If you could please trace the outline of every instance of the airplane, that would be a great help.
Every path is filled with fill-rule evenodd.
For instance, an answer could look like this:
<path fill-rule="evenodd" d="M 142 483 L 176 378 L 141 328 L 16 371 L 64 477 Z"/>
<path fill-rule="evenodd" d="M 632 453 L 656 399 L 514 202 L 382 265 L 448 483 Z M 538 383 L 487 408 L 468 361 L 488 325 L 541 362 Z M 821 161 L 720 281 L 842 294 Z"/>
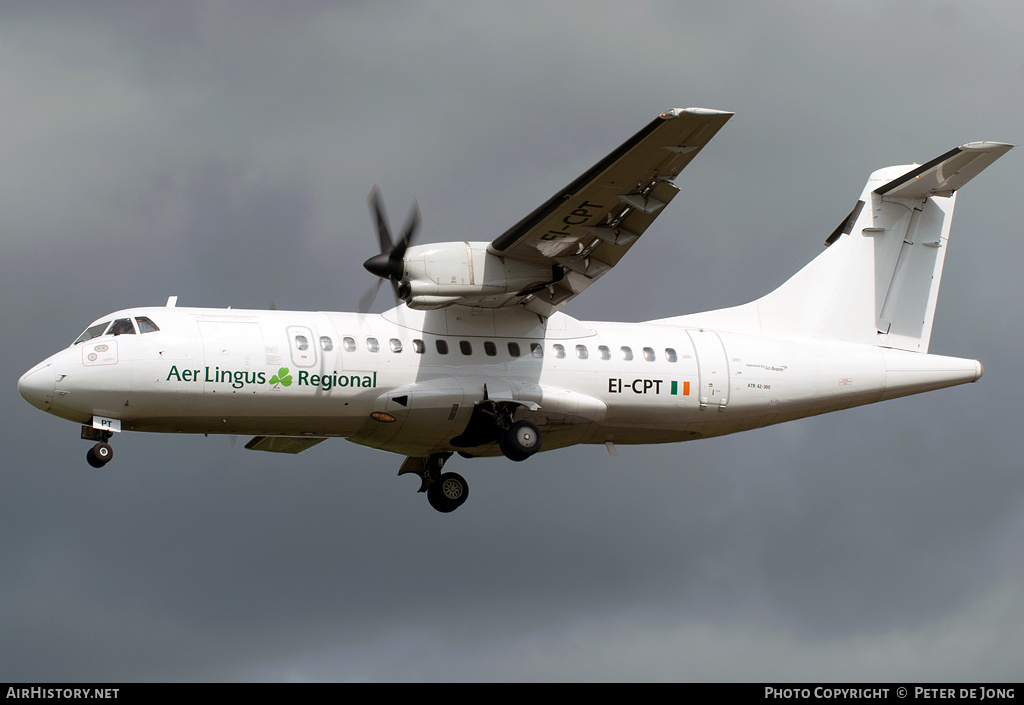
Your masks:
<path fill-rule="evenodd" d="M 181 308 L 173 295 L 164 306 L 124 309 L 98 318 L 68 347 L 35 365 L 19 379 L 19 392 L 35 407 L 81 425 L 89 465 L 100 468 L 112 459 L 111 437 L 123 431 L 250 435 L 246 449 L 295 454 L 333 437 L 406 456 L 398 474 L 415 473 L 433 509 L 448 513 L 465 503 L 470 488 L 463 476 L 443 469 L 454 453 L 467 458 L 501 456 L 519 463 L 542 451 L 580 444 L 602 445 L 615 456 L 619 445 L 679 442 L 722 435 L 970 382 L 983 376 L 980 361 L 929 354 L 928 349 L 957 190 L 1013 146 L 992 141 L 965 143 L 924 164 L 887 167 L 873 172 L 854 207 L 826 239 L 821 253 L 777 289 L 745 305 L 636 323 L 579 321 L 561 309 L 617 264 L 680 190 L 674 181 L 733 114 L 699 107 L 662 112 L 615 150 L 492 241 L 412 245 L 421 218 L 415 204 L 399 238 L 394 240 L 376 187 L 368 199 L 381 250 L 363 264 L 379 280 L 360 304 L 361 313 Z M 365 313 L 383 281 L 389 282 L 399 303 L 382 314 Z"/>

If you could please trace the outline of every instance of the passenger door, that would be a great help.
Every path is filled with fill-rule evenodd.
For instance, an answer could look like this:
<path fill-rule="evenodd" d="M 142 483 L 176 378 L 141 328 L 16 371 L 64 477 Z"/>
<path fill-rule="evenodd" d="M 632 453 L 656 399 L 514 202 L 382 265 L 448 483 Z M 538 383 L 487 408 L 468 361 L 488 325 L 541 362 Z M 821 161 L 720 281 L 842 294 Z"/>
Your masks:
<path fill-rule="evenodd" d="M 721 339 L 716 332 L 702 329 L 689 329 L 687 332 L 693 344 L 698 365 L 699 375 L 698 402 L 701 411 L 716 408 L 720 411 L 724 410 L 728 402 L 729 386 L 729 372 L 727 358 Z"/>
<path fill-rule="evenodd" d="M 299 368 L 311 368 L 317 364 L 317 348 L 318 344 L 310 328 L 303 326 L 288 326 L 287 331 L 292 362 Z"/>

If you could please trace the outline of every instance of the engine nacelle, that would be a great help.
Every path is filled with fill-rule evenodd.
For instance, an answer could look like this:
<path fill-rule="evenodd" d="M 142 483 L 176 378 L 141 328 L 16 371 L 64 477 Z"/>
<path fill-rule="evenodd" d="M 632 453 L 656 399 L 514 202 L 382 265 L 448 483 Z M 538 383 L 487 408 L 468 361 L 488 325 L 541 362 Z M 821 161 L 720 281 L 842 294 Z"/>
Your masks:
<path fill-rule="evenodd" d="M 556 278 L 550 266 L 518 260 L 506 260 L 488 251 L 489 244 L 485 242 L 444 242 L 411 247 L 405 252 L 404 271 L 400 288 L 403 298 L 412 309 L 438 309 L 457 303 L 471 303 L 477 306 L 501 306 L 511 297 L 537 287 L 543 287 Z"/>

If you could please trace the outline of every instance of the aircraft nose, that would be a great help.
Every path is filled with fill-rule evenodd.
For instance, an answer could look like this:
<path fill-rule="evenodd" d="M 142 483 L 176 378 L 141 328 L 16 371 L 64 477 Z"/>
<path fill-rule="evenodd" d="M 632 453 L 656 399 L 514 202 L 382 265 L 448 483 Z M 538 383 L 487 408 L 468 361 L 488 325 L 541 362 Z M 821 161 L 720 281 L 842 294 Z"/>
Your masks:
<path fill-rule="evenodd" d="M 37 365 L 22 375 L 18 382 L 18 388 L 21 395 L 34 406 L 48 412 L 53 399 L 55 386 L 55 377 L 53 365 L 47 361 Z"/>

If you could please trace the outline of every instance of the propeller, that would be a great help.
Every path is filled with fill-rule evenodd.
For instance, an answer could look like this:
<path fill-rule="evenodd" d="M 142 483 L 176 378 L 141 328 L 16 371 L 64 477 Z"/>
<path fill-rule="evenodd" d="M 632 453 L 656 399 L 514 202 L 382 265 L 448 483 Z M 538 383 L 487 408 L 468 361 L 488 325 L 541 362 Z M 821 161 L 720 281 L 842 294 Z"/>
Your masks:
<path fill-rule="evenodd" d="M 391 282 L 396 299 L 403 300 L 408 297 L 408 285 L 402 282 L 404 271 L 404 256 L 418 229 L 421 221 L 418 204 L 414 202 L 402 232 L 402 238 L 396 243 L 391 240 L 390 229 L 378 188 L 375 184 L 367 199 L 377 227 L 380 253 L 366 260 L 363 265 L 367 271 L 380 278 L 376 285 L 366 292 L 360 300 L 359 305 L 360 312 L 368 311 L 379 291 L 380 286 L 385 279 Z"/>

